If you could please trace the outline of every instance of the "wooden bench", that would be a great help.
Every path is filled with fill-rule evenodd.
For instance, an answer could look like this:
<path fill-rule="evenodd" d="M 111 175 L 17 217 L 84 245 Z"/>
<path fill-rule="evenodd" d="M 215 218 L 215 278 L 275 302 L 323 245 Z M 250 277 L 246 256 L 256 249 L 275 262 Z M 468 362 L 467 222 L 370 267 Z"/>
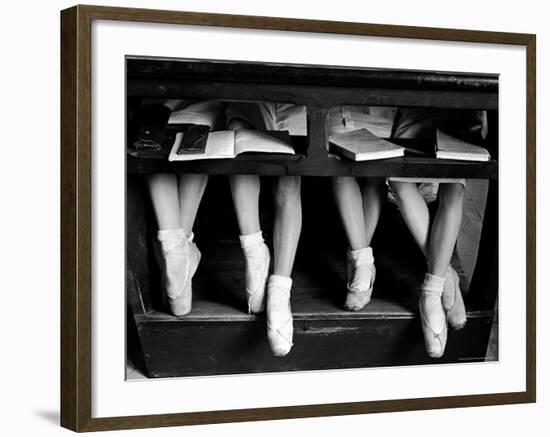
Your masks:
<path fill-rule="evenodd" d="M 341 309 L 345 288 L 343 276 L 345 238 L 335 211 L 327 176 L 346 175 L 359 176 L 461 177 L 490 180 L 478 257 L 467 295 L 468 323 L 462 331 L 450 332 L 446 354 L 439 362 L 464 362 L 484 360 L 497 293 L 498 179 L 498 79 L 495 75 L 384 70 L 376 69 L 136 58 L 127 58 L 127 91 L 129 108 L 145 97 L 166 98 L 274 101 L 307 105 L 308 138 L 293 138 L 302 154 L 288 159 L 280 156 L 244 155 L 234 159 L 184 162 L 127 157 L 127 288 L 129 346 L 143 371 L 150 377 L 363 367 L 431 363 L 425 352 L 416 305 L 418 295 L 415 286 L 421 278 L 423 267 L 422 257 L 392 205 L 386 205 L 374 242 L 379 272 L 372 302 L 360 312 L 350 313 Z M 244 262 L 237 243 L 237 230 L 226 178 L 226 174 L 295 175 L 312 176 L 303 180 L 304 225 L 295 267 L 292 300 L 296 345 L 285 359 L 273 359 L 266 340 L 265 316 L 247 315 L 244 293 Z M 422 157 L 408 157 L 357 163 L 336 159 L 328 154 L 326 119 L 329 108 L 340 104 L 353 105 L 488 109 L 489 131 L 488 147 L 494 160 L 484 163 L 451 161 Z M 197 237 L 204 259 L 193 281 L 194 299 L 192 314 L 182 318 L 172 317 L 166 310 L 159 274 L 152 251 L 155 228 L 142 176 L 159 172 L 182 173 L 204 173 L 212 176 L 197 222 Z M 324 238 L 327 228 L 334 230 L 332 238 Z"/>

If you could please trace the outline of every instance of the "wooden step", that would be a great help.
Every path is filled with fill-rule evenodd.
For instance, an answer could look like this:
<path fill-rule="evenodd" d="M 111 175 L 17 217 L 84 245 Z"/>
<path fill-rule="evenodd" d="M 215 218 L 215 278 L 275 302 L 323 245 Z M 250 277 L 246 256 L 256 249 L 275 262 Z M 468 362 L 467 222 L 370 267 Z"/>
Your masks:
<path fill-rule="evenodd" d="M 444 359 L 432 360 L 426 355 L 417 311 L 418 285 L 422 275 L 415 265 L 407 267 L 396 265 L 396 259 L 381 252 L 377 257 L 378 274 L 372 301 L 359 312 L 347 312 L 342 307 L 345 296 L 344 259 L 329 253 L 300 251 L 296 263 L 291 301 L 294 320 L 294 347 L 285 358 L 274 358 L 267 343 L 265 315 L 248 315 L 244 290 L 244 261 L 240 248 L 233 243 L 203 248 L 203 261 L 193 281 L 193 310 L 188 316 L 180 317 L 171 316 L 166 308 L 161 290 L 157 290 L 153 309 L 143 314 L 136 314 L 134 320 L 144 357 L 144 372 L 150 377 L 158 377 L 307 370 L 335 369 L 424 364 L 438 362 L 450 363 L 480 361 L 484 360 L 492 322 L 492 311 L 469 311 L 467 328 L 449 334 L 447 350 Z"/>

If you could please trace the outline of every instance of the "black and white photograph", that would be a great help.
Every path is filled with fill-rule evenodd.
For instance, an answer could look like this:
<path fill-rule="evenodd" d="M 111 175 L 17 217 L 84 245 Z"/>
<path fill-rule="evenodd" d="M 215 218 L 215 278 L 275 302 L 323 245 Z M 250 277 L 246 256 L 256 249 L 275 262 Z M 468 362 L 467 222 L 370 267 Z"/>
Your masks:
<path fill-rule="evenodd" d="M 498 308 L 498 166 L 499 74 L 482 72 L 416 70 L 260 62 L 132 56 L 126 56 L 126 380 L 136 379 L 474 363 L 499 361 Z"/>

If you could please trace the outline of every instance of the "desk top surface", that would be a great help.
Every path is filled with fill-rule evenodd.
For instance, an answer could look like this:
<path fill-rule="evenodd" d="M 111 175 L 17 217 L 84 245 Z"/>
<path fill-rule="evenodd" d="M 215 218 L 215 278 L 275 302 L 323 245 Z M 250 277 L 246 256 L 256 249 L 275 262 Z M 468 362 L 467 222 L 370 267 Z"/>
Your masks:
<path fill-rule="evenodd" d="M 498 93 L 498 74 L 383 69 L 374 68 L 287 64 L 275 63 L 245 62 L 211 60 L 127 57 L 127 74 L 129 80 L 157 79 L 174 80 L 206 80 L 228 82 L 239 82 L 304 85 L 323 85 L 329 87 L 354 87 L 441 90 L 472 91 Z"/>

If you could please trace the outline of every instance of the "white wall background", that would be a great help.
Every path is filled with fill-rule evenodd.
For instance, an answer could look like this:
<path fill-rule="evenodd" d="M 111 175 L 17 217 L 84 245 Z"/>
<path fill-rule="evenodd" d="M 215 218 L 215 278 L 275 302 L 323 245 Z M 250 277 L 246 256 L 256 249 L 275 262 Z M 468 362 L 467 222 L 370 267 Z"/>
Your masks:
<path fill-rule="evenodd" d="M 55 436 L 69 433 L 58 427 L 59 381 L 59 64 L 59 10 L 74 5 L 70 1 L 55 0 L 47 2 L 30 1 L 5 3 L 0 18 L 0 201 L 0 306 L 0 402 L 1 412 L 0 429 L 3 435 L 26 435 Z M 530 0 L 515 2 L 464 0 L 455 3 L 425 0 L 414 1 L 362 2 L 343 0 L 322 3 L 309 1 L 281 0 L 268 2 L 207 0 L 153 1 L 94 1 L 99 4 L 197 11 L 350 21 L 536 33 L 538 49 L 538 224 L 538 404 L 326 418 L 130 431 L 125 431 L 124 435 L 171 435 L 206 436 L 237 434 L 244 436 L 274 436 L 289 433 L 321 436 L 338 434 L 385 435 L 409 434 L 427 437 L 443 434 L 447 437 L 487 433 L 501 437 L 528 433 L 534 436 L 545 435 L 548 421 L 544 414 L 549 408 L 550 385 L 543 370 L 549 363 L 549 347 L 542 347 L 550 326 L 543 316 L 548 303 L 542 291 L 548 287 L 549 275 L 543 275 L 545 257 L 548 253 L 548 230 L 541 225 L 549 218 L 548 197 L 542 188 L 548 181 L 542 171 L 550 165 L 548 154 L 542 149 L 549 132 L 542 122 L 547 119 L 548 87 L 544 79 L 550 75 L 547 41 L 550 37 L 544 3 Z"/>

